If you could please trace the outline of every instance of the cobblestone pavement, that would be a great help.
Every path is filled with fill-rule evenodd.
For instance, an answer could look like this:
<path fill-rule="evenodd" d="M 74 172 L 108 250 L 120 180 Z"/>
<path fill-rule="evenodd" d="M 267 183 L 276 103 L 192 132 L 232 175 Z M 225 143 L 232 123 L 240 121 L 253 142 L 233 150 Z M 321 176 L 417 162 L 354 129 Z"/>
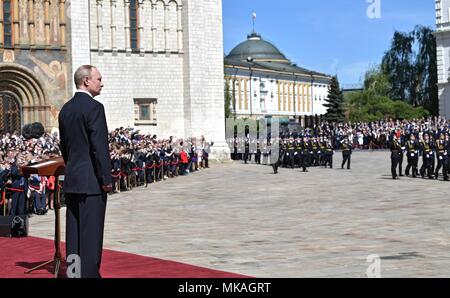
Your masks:
<path fill-rule="evenodd" d="M 311 168 L 307 174 L 297 169 L 280 169 L 278 176 L 272 173 L 271 167 L 237 162 L 219 165 L 196 173 L 110 196 L 108 201 L 105 236 L 105 247 L 112 249 L 171 260 L 258 277 L 365 277 L 368 265 L 367 258 L 371 253 L 381 256 L 381 277 L 450 277 L 450 182 L 402 177 L 399 181 L 390 179 L 389 152 L 355 152 L 352 157 L 352 170 L 340 169 L 341 155 L 338 151 L 334 157 L 336 169 Z M 31 218 L 30 235 L 53 238 L 53 212 Z M 62 223 L 66 211 L 62 210 Z"/>

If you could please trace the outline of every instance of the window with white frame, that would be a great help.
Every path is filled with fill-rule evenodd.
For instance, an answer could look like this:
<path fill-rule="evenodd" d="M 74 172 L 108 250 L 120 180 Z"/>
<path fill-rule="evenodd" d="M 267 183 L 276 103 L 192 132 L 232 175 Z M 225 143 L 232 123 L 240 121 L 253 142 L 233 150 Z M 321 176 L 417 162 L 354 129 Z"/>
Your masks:
<path fill-rule="evenodd" d="M 157 125 L 157 99 L 153 98 L 134 98 L 135 124 L 138 125 Z"/>

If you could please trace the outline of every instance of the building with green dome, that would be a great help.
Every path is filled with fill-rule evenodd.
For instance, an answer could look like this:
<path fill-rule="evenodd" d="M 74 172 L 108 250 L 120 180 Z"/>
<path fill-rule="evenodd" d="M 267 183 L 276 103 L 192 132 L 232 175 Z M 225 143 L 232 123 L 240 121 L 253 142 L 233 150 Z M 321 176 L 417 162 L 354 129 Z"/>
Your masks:
<path fill-rule="evenodd" d="M 328 95 L 328 90 L 331 80 L 331 76 L 300 67 L 293 63 L 273 44 L 265 40 L 258 33 L 254 32 L 248 35 L 247 40 L 239 44 L 227 54 L 224 61 L 225 67 L 225 80 L 231 96 L 230 111 L 238 118 L 250 118 L 254 119 L 265 118 L 285 118 L 302 125 L 312 123 L 312 119 L 326 113 L 326 109 L 323 105 Z"/>

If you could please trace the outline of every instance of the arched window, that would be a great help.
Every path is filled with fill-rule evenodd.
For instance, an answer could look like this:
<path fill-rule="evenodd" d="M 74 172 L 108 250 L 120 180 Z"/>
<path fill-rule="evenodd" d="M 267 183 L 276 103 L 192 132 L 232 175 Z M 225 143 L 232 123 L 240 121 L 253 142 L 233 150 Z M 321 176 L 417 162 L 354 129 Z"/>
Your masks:
<path fill-rule="evenodd" d="M 130 0 L 130 44 L 132 49 L 138 49 L 139 47 L 139 35 L 138 28 L 139 24 L 138 13 L 138 0 Z"/>
<path fill-rule="evenodd" d="M 3 27 L 4 33 L 3 31 L 4 39 L 4 43 L 3 43 L 5 48 L 11 48 L 12 46 L 12 20 L 11 5 L 11 1 L 9 0 L 4 0 L 3 3 Z"/>

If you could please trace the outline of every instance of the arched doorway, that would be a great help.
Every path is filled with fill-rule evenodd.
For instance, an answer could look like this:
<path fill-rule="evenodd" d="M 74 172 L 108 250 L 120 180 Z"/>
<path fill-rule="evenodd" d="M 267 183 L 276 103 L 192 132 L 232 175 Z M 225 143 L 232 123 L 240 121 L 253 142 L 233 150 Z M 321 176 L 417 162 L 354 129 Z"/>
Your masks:
<path fill-rule="evenodd" d="M 41 122 L 45 128 L 48 126 L 50 115 L 50 106 L 48 102 L 48 97 L 42 85 L 31 70 L 21 65 L 9 63 L 0 63 L 0 96 L 1 100 L 0 105 L 0 129 L 7 131 L 12 131 L 16 129 L 20 131 L 22 125 L 35 122 Z"/>
<path fill-rule="evenodd" d="M 22 116 L 20 104 L 16 98 L 10 94 L 0 91 L 0 131 L 4 133 L 7 132 L 13 132 L 15 131 L 20 132 L 22 124 Z"/>

